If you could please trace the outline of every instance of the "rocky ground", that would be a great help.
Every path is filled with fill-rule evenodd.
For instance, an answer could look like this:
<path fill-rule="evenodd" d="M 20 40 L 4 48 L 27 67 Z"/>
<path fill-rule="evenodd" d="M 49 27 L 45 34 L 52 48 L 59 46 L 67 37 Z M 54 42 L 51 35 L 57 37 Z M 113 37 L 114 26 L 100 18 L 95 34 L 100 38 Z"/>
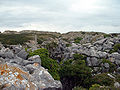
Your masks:
<path fill-rule="evenodd" d="M 108 34 L 95 32 L 70 32 L 65 34 L 55 33 L 57 32 L 51 33 L 39 32 L 35 32 L 33 33 L 38 35 L 38 40 L 41 36 L 43 39 L 45 34 L 46 39 L 43 40 L 35 46 L 34 40 L 32 39 L 33 42 L 24 42 L 27 44 L 21 45 L 8 45 L 7 43 L 7 47 L 4 47 L 1 43 L 0 58 L 1 63 L 0 66 L 0 74 L 1 72 L 0 79 L 0 88 L 4 90 L 8 89 L 9 90 L 13 90 L 13 88 L 18 89 L 42 90 L 60 90 L 62 89 L 62 85 L 60 81 L 54 80 L 53 78 L 45 68 L 41 66 L 41 60 L 39 55 L 36 55 L 28 58 L 28 54 L 25 50 L 26 47 L 33 51 L 38 49 L 39 48 L 44 48 L 48 49 L 51 58 L 55 60 L 57 60 L 58 63 L 68 61 L 66 60 L 73 59 L 73 55 L 77 53 L 78 54 L 85 55 L 86 57 L 85 64 L 91 68 L 92 68 L 92 74 L 93 76 L 101 73 L 108 73 L 108 77 L 115 78 L 115 76 L 113 75 L 120 74 L 120 34 L 115 34 L 117 33 L 112 34 Z M 3 34 L 19 34 L 28 33 L 24 31 L 19 33 L 15 32 L 6 32 Z M 119 82 L 115 82 L 115 87 L 120 87 L 120 86 Z M 34 31 L 29 31 L 30 34 Z"/>
<path fill-rule="evenodd" d="M 45 68 L 41 66 L 41 60 L 39 56 L 40 55 L 37 55 L 27 58 L 28 53 L 21 47 L 23 46 L 12 46 L 11 49 L 3 47 L 2 48 L 0 51 L 0 90 L 32 90 L 61 90 L 62 86 L 61 82 L 53 79 L 53 78 Z"/>

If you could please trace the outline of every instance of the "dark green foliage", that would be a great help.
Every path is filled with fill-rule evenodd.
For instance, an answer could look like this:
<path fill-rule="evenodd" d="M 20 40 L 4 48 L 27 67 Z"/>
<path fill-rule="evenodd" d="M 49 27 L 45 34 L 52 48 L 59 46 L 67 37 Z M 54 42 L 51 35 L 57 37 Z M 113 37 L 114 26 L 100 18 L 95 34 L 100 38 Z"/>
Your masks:
<path fill-rule="evenodd" d="M 113 53 L 118 51 L 119 49 L 120 51 L 120 43 L 118 43 L 114 45 L 112 51 L 111 49 L 109 53 Z"/>
<path fill-rule="evenodd" d="M 118 75 L 120 74 L 116 75 L 116 81 L 120 83 L 120 75 Z"/>
<path fill-rule="evenodd" d="M 104 59 L 103 58 L 102 63 L 106 63 L 111 64 L 113 63 L 109 61 L 110 60 Z"/>
<path fill-rule="evenodd" d="M 93 84 L 95 85 L 91 85 L 93 86 L 88 89 L 90 90 L 96 90 L 100 89 L 100 85 L 98 84 Z"/>
<path fill-rule="evenodd" d="M 70 47 L 72 45 L 70 44 L 66 44 L 66 47 Z"/>
<path fill-rule="evenodd" d="M 111 37 L 111 35 L 109 34 L 104 34 L 104 38 Z"/>
<path fill-rule="evenodd" d="M 28 35 L 24 34 L 0 34 L 0 42 L 3 44 L 12 45 L 23 44 L 29 40 L 30 38 L 26 36 Z"/>
<path fill-rule="evenodd" d="M 58 73 L 59 67 L 58 62 L 57 64 L 56 60 L 51 59 L 49 56 L 48 50 L 43 48 L 36 50 L 33 52 L 29 52 L 29 58 L 30 56 L 39 55 L 41 59 L 41 63 L 44 68 L 48 69 L 49 73 L 53 76 L 54 79 L 59 80 L 60 78 Z"/>
<path fill-rule="evenodd" d="M 84 88 L 80 86 L 81 87 L 78 86 L 76 87 L 74 87 L 73 90 L 88 90 Z"/>
<path fill-rule="evenodd" d="M 37 40 L 38 44 L 42 44 L 44 40 L 43 38 L 38 38 Z"/>
<path fill-rule="evenodd" d="M 111 86 L 100 86 L 99 84 L 95 84 L 93 85 L 88 89 L 91 90 L 120 90 L 116 88 Z"/>
<path fill-rule="evenodd" d="M 74 43 L 80 43 L 80 41 L 84 38 L 78 37 L 74 39 Z"/>
<path fill-rule="evenodd" d="M 49 50 L 57 47 L 59 45 L 55 42 L 50 42 L 52 43 L 48 43 L 46 46 L 47 49 Z"/>
<path fill-rule="evenodd" d="M 76 60 L 78 61 L 74 60 L 69 60 L 65 61 L 59 72 L 60 74 L 61 80 L 64 79 L 66 79 L 69 83 L 68 87 L 70 88 L 74 88 L 72 87 L 80 85 L 84 87 L 89 87 L 90 82 L 89 84 L 88 81 L 89 83 L 89 79 L 91 76 L 91 69 L 90 68 L 86 66 L 85 61 L 86 60 Z M 69 87 L 70 84 L 71 87 Z"/>
<path fill-rule="evenodd" d="M 114 79 L 110 78 L 107 74 L 108 73 L 103 73 L 101 74 L 100 74 L 93 76 L 92 81 L 93 84 L 98 84 L 102 86 L 113 86 L 114 82 Z"/>
<path fill-rule="evenodd" d="M 108 63 L 110 67 L 109 72 L 111 72 L 111 73 L 115 71 L 116 67 L 116 65 L 111 62 L 109 61 L 111 60 L 104 59 L 103 58 L 102 63 Z"/>
<path fill-rule="evenodd" d="M 74 60 L 86 60 L 87 57 L 85 55 L 79 54 L 74 54 L 73 56 Z"/>
<path fill-rule="evenodd" d="M 81 35 L 82 33 L 84 35 L 86 32 L 81 31 Z"/>
<path fill-rule="evenodd" d="M 118 52 L 116 51 L 120 50 L 120 44 L 118 43 L 116 44 L 115 44 L 113 48 L 114 48 L 114 52 Z"/>

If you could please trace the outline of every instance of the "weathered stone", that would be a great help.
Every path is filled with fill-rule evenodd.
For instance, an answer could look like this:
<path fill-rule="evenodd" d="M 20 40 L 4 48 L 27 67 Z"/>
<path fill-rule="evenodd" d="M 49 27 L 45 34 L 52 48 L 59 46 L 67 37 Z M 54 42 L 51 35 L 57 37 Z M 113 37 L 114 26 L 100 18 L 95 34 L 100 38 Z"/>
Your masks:
<path fill-rule="evenodd" d="M 9 89 L 7 90 L 14 90 L 24 88 L 25 89 L 34 90 L 38 88 L 32 83 L 33 82 L 28 81 L 30 78 L 29 74 L 18 67 L 16 67 L 12 65 L 12 67 L 9 63 L 9 65 L 7 64 L 4 64 L 0 65 L 0 73 L 1 71 L 0 79 L 0 83 L 3 85 L 7 84 L 7 85 L 3 87 L 5 88 L 9 87 Z M 21 76 L 24 75 L 28 78 L 27 81 L 24 77 Z"/>
<path fill-rule="evenodd" d="M 92 66 L 92 64 L 90 60 L 90 57 L 87 57 L 86 62 L 87 60 L 87 66 Z"/>
<path fill-rule="evenodd" d="M 99 65 L 99 60 L 97 58 L 93 57 L 90 59 L 91 61 L 92 66 L 95 66 Z"/>
<path fill-rule="evenodd" d="M 120 88 L 120 83 L 119 82 L 115 82 L 114 85 L 115 88 Z"/>
<path fill-rule="evenodd" d="M 42 67 L 38 68 L 35 68 L 37 69 L 33 71 L 35 72 L 32 74 L 33 78 L 32 81 L 37 84 L 37 85 L 39 88 L 43 88 L 44 86 L 44 90 L 46 88 L 54 88 L 52 89 L 57 88 L 62 88 L 62 85 L 60 81 L 58 81 L 54 80 L 50 74 L 49 74 L 47 70 Z"/>
<path fill-rule="evenodd" d="M 20 45 L 15 45 L 10 47 L 12 48 L 12 49 L 15 54 L 19 53 L 22 49 L 22 46 Z"/>
<path fill-rule="evenodd" d="M 4 53 L 5 57 L 5 58 L 9 58 L 10 59 L 14 58 L 14 55 L 12 51 L 11 51 Z"/>
<path fill-rule="evenodd" d="M 99 58 L 105 58 L 109 55 L 105 52 L 98 51 L 97 54 Z"/>
<path fill-rule="evenodd" d="M 117 52 L 113 53 L 112 52 L 111 57 L 112 57 L 118 60 L 120 60 L 120 54 Z"/>
<path fill-rule="evenodd" d="M 106 38 L 95 42 L 94 45 L 98 44 L 101 45 L 107 40 Z"/>
<path fill-rule="evenodd" d="M 41 66 L 41 60 L 39 55 L 34 55 L 36 56 L 33 56 L 27 59 L 30 61 L 35 61 L 39 63 Z"/>
<path fill-rule="evenodd" d="M 2 48 L 2 50 L 0 50 L 0 57 L 7 58 L 11 59 L 14 58 L 14 55 L 12 51 L 9 50 L 11 49 L 6 48 Z"/>
<path fill-rule="evenodd" d="M 109 69 L 109 64 L 108 63 L 104 63 L 104 67 L 108 69 Z"/>
<path fill-rule="evenodd" d="M 24 49 L 20 51 L 17 55 L 19 57 L 26 60 L 28 55 L 28 54 Z"/>

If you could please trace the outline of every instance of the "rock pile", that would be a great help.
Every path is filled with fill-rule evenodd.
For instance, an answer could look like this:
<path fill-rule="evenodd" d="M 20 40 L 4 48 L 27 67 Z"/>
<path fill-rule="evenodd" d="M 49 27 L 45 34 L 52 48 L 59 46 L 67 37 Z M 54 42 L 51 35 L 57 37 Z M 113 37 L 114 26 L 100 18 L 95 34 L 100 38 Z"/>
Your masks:
<path fill-rule="evenodd" d="M 53 56 L 52 58 L 58 59 L 60 62 L 59 58 L 65 61 L 66 60 L 71 59 L 73 58 L 73 54 L 77 53 L 79 54 L 86 55 L 87 57 L 86 62 L 88 66 L 91 66 L 95 68 L 95 69 L 100 66 L 100 68 L 101 66 L 104 72 L 105 70 L 103 69 L 109 70 L 110 66 L 109 64 L 111 63 L 105 63 L 101 64 L 103 59 L 107 59 L 108 60 L 116 66 L 115 68 L 116 68 L 115 72 L 116 70 L 118 71 L 120 67 L 120 47 L 117 47 L 118 50 L 113 52 L 110 51 L 113 50 L 115 45 L 118 44 L 120 44 L 120 40 L 119 35 L 115 37 L 108 37 L 99 39 L 93 43 L 88 43 L 84 44 L 78 43 L 77 44 L 73 42 L 68 44 L 72 44 L 68 47 L 66 46 L 63 40 L 59 40 L 59 41 L 58 45 L 54 51 L 55 52 L 51 52 L 52 55 L 53 53 L 52 57 Z"/>
<path fill-rule="evenodd" d="M 61 82 L 53 79 L 53 78 L 45 68 L 41 66 L 41 60 L 39 56 L 40 55 L 36 55 L 31 57 L 27 59 L 28 53 L 20 46 L 11 46 L 9 50 L 9 48 L 2 47 L 2 49 L 0 51 L 0 90 L 22 90 L 20 89 L 25 90 L 61 90 L 62 86 Z"/>

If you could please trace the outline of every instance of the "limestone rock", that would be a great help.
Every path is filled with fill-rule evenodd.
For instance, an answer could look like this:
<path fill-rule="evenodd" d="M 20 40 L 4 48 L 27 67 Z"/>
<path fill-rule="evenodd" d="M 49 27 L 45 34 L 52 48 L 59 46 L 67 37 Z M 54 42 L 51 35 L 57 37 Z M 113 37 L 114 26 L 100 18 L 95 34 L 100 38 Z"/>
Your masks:
<path fill-rule="evenodd" d="M 27 59 L 28 54 L 24 49 L 20 51 L 17 55 L 19 57 L 23 59 Z"/>

